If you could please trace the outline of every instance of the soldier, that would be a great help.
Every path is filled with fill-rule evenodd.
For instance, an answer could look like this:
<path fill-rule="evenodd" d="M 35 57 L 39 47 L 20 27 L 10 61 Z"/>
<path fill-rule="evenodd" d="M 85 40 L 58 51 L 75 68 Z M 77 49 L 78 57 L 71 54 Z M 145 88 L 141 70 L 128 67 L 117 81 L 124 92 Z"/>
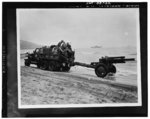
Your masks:
<path fill-rule="evenodd" d="M 62 39 L 58 44 L 57 46 L 60 47 L 65 43 Z"/>
<path fill-rule="evenodd" d="M 64 56 L 69 57 L 71 56 L 72 49 L 70 44 L 68 43 L 70 42 L 65 43 L 62 39 L 58 44 L 59 45 L 57 45 L 59 49 L 61 52 L 61 54 L 62 52 Z"/>
<path fill-rule="evenodd" d="M 62 40 L 57 44 L 59 45 L 57 45 L 61 52 L 65 52 L 63 51 L 65 50 L 67 46 L 65 42 Z"/>
<path fill-rule="evenodd" d="M 67 44 L 66 44 L 68 48 L 72 51 L 71 45 L 70 45 L 68 41 Z"/>
<path fill-rule="evenodd" d="M 58 50 L 57 46 L 56 46 L 52 48 L 52 53 L 54 54 L 58 54 Z"/>

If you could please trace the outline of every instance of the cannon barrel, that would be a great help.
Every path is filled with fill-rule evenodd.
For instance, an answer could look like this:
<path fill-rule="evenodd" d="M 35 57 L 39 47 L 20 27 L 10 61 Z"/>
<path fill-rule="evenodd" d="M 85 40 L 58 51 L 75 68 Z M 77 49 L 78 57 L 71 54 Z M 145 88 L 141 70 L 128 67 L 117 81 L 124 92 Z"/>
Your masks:
<path fill-rule="evenodd" d="M 107 57 L 103 57 L 99 59 L 99 62 L 102 63 L 125 63 L 127 61 L 135 61 L 135 59 L 133 58 L 127 58 L 127 60 L 124 56 L 116 57 L 109 57 L 105 56 Z"/>
<path fill-rule="evenodd" d="M 125 61 L 135 61 L 135 59 L 133 58 L 127 58 L 129 59 L 125 59 Z"/>
<path fill-rule="evenodd" d="M 125 58 L 125 56 L 123 56 L 111 57 L 106 56 L 101 58 L 107 58 L 111 59 L 118 58 Z"/>

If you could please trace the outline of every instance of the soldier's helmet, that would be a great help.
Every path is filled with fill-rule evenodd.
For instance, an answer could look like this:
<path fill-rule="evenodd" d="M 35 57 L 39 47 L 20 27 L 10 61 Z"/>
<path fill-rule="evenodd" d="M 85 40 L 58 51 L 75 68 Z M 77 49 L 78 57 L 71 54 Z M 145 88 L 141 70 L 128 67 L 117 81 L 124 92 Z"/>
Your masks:
<path fill-rule="evenodd" d="M 62 43 L 62 45 L 61 45 L 64 50 L 67 46 L 67 44 L 66 43 Z"/>
<path fill-rule="evenodd" d="M 69 48 L 71 50 L 72 50 L 71 46 L 71 42 L 67 42 L 66 44 L 68 49 Z"/>

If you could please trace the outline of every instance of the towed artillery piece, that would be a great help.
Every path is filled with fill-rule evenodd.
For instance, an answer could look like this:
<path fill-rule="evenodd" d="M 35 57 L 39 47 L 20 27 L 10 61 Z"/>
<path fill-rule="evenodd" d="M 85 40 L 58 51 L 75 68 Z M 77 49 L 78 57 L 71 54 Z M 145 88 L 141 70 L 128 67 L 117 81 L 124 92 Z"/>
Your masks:
<path fill-rule="evenodd" d="M 105 77 L 108 73 L 116 73 L 116 70 L 117 72 L 115 65 L 113 64 L 118 63 L 125 63 L 127 61 L 132 61 L 136 60 L 134 58 L 130 58 L 126 59 L 125 56 L 113 57 L 108 57 L 106 56 L 101 58 L 100 57 L 99 62 L 91 62 L 91 64 L 87 64 L 78 62 L 74 62 L 74 65 L 82 66 L 90 68 L 94 68 L 95 70 L 95 74 L 99 77 L 103 77 L 101 78 Z"/>
<path fill-rule="evenodd" d="M 117 57 L 108 57 L 106 56 L 99 59 L 99 62 L 91 62 L 91 64 L 81 63 L 82 62 L 77 62 L 73 61 L 75 60 L 74 54 L 75 56 L 75 52 L 74 52 L 69 44 L 65 45 L 64 49 L 62 46 L 58 44 L 59 45 L 52 45 L 49 47 L 36 48 L 31 54 L 27 53 L 27 59 L 25 59 L 25 64 L 26 66 L 30 66 L 30 64 L 34 64 L 38 66 L 36 67 L 46 70 L 53 71 L 57 71 L 68 72 L 72 66 L 81 66 L 89 68 L 94 68 L 95 70 L 95 74 L 99 77 L 104 77 L 109 73 L 116 73 L 116 67 L 113 65 L 116 63 L 124 63 L 127 61 L 134 61 L 135 59 L 133 58 L 127 59 L 123 56 Z"/>

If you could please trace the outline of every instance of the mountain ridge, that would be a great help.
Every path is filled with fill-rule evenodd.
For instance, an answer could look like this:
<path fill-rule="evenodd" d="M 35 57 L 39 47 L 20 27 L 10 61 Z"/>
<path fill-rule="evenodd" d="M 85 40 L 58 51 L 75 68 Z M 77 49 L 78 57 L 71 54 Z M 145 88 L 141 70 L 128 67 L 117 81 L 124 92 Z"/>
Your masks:
<path fill-rule="evenodd" d="M 41 45 L 28 41 L 20 40 L 20 49 L 34 49 L 40 47 L 41 47 Z"/>

